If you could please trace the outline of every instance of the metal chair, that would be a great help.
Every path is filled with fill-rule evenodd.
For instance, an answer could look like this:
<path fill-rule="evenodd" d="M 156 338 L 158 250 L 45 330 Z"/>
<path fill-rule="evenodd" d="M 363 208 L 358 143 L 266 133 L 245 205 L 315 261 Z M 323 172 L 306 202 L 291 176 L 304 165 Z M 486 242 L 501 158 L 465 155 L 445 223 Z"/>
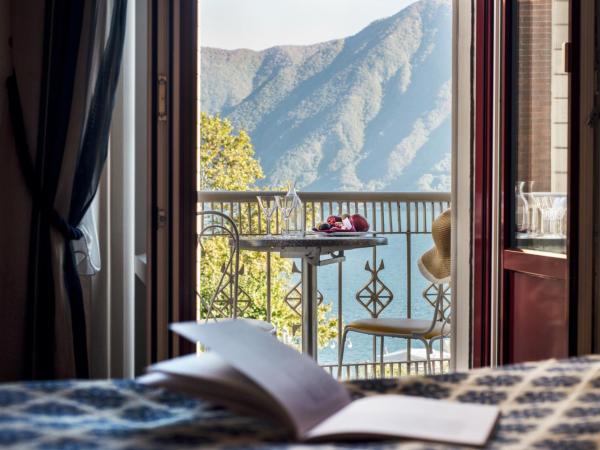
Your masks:
<path fill-rule="evenodd" d="M 367 318 L 354 321 L 344 327 L 338 362 L 338 378 L 340 377 L 347 334 L 353 332 L 382 337 L 391 337 L 418 340 L 424 344 L 426 352 L 426 373 L 432 373 L 431 355 L 434 342 L 441 341 L 450 336 L 451 316 L 450 318 L 451 304 L 446 297 L 447 286 L 450 280 L 451 254 L 450 250 L 451 234 L 451 210 L 446 210 L 435 219 L 432 225 L 432 235 L 435 246 L 419 257 L 418 265 L 420 272 L 431 284 L 423 293 L 423 298 L 431 304 L 434 308 L 432 319 L 424 320 L 409 318 Z M 432 287 L 437 289 L 437 294 L 434 302 L 429 299 L 429 291 Z M 384 371 L 383 345 L 380 354 L 381 370 L 383 375 Z"/>
<path fill-rule="evenodd" d="M 239 231 L 234 221 L 227 215 L 218 211 L 202 211 L 197 213 L 198 220 L 202 228 L 196 237 L 202 253 L 204 250 L 203 240 L 207 238 L 224 237 L 228 243 L 228 254 L 225 262 L 221 265 L 219 278 L 215 289 L 207 301 L 202 298 L 201 292 L 196 291 L 201 305 L 200 310 L 206 312 L 204 316 L 199 318 L 205 322 L 211 321 L 218 321 L 224 319 L 238 319 L 239 315 L 244 313 L 252 300 L 248 297 L 241 305 L 239 301 L 241 290 L 239 285 L 240 265 Z M 262 320 L 245 318 L 239 320 L 244 320 L 268 333 L 275 335 L 276 330 L 273 324 Z M 199 282 L 202 283 L 202 275 Z"/>
<path fill-rule="evenodd" d="M 391 337 L 418 340 L 424 344 L 426 352 L 426 373 L 432 373 L 431 355 L 434 342 L 450 337 L 450 307 L 445 297 L 446 289 L 444 284 L 430 285 L 438 290 L 434 304 L 434 313 L 431 320 L 407 318 L 366 318 L 353 321 L 344 327 L 338 363 L 338 379 L 341 375 L 346 339 L 349 332 L 361 333 L 379 337 Z M 380 354 L 381 371 L 382 375 L 384 370 L 383 350 Z"/>

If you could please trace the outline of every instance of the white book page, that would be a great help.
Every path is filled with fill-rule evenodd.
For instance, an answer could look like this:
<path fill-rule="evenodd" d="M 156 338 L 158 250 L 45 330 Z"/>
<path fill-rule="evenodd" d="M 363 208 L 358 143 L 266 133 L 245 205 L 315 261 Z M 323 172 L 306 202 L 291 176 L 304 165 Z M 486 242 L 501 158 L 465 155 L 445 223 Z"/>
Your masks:
<path fill-rule="evenodd" d="M 305 440 L 320 440 L 328 438 L 350 439 L 360 437 L 397 437 L 466 445 L 484 445 L 496 423 L 499 412 L 497 406 L 477 405 L 396 395 L 381 395 L 364 398 L 356 401 L 322 422 L 305 434 Z"/>
<path fill-rule="evenodd" d="M 214 353 L 208 352 L 201 355 L 193 354 L 157 363 L 148 368 L 148 374 L 137 379 L 140 383 L 163 387 L 183 393 L 201 397 L 206 400 L 246 413 L 249 412 L 286 420 L 287 424 L 291 425 L 286 413 L 275 400 L 249 379 L 233 368 Z"/>
<path fill-rule="evenodd" d="M 184 381 L 188 389 L 194 387 L 192 394 L 218 401 L 222 396 L 224 400 L 238 398 L 253 399 L 255 411 L 266 408 L 275 409 L 278 414 L 281 410 L 271 396 L 251 380 L 232 367 L 216 354 L 209 351 L 200 355 L 192 354 L 157 363 L 148 368 L 149 373 L 161 373 L 175 377 L 180 383 Z M 173 383 L 176 380 L 169 380 Z"/>
<path fill-rule="evenodd" d="M 207 352 L 200 355 L 192 354 L 156 363 L 148 368 L 148 372 L 162 372 L 170 374 L 218 382 L 226 386 L 253 385 L 254 389 L 258 389 L 253 382 L 232 367 L 216 354 L 211 352 Z"/>
<path fill-rule="evenodd" d="M 298 436 L 302 435 L 311 428 L 350 403 L 350 396 L 345 388 L 317 365 L 315 361 L 280 342 L 273 336 L 242 321 L 229 320 L 217 323 L 201 324 L 193 322 L 178 323 L 170 326 L 173 331 L 193 342 L 200 342 L 218 355 L 224 361 L 259 386 L 275 400 L 287 413 L 293 423 Z"/>

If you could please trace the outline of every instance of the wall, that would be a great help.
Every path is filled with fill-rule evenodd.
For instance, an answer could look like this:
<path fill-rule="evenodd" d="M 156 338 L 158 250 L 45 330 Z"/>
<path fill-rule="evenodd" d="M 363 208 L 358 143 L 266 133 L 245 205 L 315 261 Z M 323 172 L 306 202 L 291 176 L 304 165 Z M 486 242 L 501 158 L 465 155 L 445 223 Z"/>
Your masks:
<path fill-rule="evenodd" d="M 569 40 L 568 31 L 568 0 L 519 0 L 517 4 L 518 23 L 515 44 L 518 50 L 515 72 L 519 95 L 517 125 L 518 134 L 517 138 L 518 158 L 517 181 L 535 181 L 534 191 L 566 192 L 567 186 L 568 110 L 568 75 L 564 71 L 564 56 L 562 44 Z"/>
<path fill-rule="evenodd" d="M 2 218 L 7 217 L 11 207 L 10 198 L 7 191 L 10 186 L 9 166 L 14 166 L 14 161 L 11 161 L 12 143 L 8 113 L 7 94 L 4 85 L 4 81 L 9 74 L 11 64 L 9 47 L 10 23 L 10 0 L 0 0 L 0 157 L 2 162 L 0 166 L 0 208 L 2 208 Z M 1 220 L 0 225 L 0 307 L 6 306 L 2 298 L 14 293 L 17 288 L 16 283 L 11 279 L 14 274 L 10 269 L 9 256 L 12 249 L 7 238 L 6 220 Z M 0 364 L 0 380 L 5 380 L 17 376 L 16 367 L 11 367 L 21 363 L 17 355 L 8 353 L 7 358 L 3 355 L 3 364 Z M 3 330 L 3 336 L 0 342 L 0 353 L 4 354 L 4 351 L 10 351 L 7 345 L 3 345 L 7 340 L 19 338 L 15 335 L 11 335 L 11 328 L 6 329 L 8 335 L 4 334 L 5 327 L 9 323 L 2 318 L 5 314 L 4 309 L 0 317 L 0 326 Z M 20 316 L 19 312 L 11 309 L 8 314 L 14 315 L 16 319 Z"/>
<path fill-rule="evenodd" d="M 12 65 L 9 41 L 11 30 L 11 13 L 10 0 L 0 0 L 0 212 L 0 294 L 0 329 L 2 333 L 0 340 L 0 353 L 2 360 L 0 367 L 0 380 L 20 379 L 25 356 L 22 349 L 24 338 L 22 325 L 25 320 L 25 308 L 27 265 L 27 257 L 29 238 L 30 214 L 29 195 L 26 189 L 19 169 L 8 112 L 7 95 L 5 87 L 5 81 L 12 71 Z"/>
<path fill-rule="evenodd" d="M 551 98 L 550 93 L 552 65 L 551 34 L 552 0 L 521 0 L 516 2 L 518 22 L 514 45 L 518 47 L 516 66 L 516 81 L 519 94 L 517 124 L 517 138 L 518 164 L 517 181 L 536 181 L 535 191 L 550 191 L 551 151 Z"/>

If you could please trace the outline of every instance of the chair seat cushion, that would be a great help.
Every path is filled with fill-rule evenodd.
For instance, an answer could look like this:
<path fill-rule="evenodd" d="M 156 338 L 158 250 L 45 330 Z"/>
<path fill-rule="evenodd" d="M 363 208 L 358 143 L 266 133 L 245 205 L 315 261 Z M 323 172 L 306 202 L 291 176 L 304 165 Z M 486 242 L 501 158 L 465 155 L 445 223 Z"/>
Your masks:
<path fill-rule="evenodd" d="M 448 335 L 450 326 L 448 325 L 442 330 L 443 326 L 443 322 L 438 322 L 431 331 L 424 333 L 431 327 L 431 320 L 407 319 L 385 318 L 368 318 L 353 321 L 346 326 L 347 329 L 351 329 L 355 331 L 373 334 L 390 335 L 413 335 L 418 334 L 426 339 L 430 339 L 434 337 L 439 336 L 443 333 Z"/>

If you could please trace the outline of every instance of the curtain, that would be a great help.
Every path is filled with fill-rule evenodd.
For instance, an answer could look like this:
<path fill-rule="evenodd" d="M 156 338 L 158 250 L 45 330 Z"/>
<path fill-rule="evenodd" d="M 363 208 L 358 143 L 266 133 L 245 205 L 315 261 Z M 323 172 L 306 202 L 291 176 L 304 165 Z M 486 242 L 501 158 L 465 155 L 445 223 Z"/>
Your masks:
<path fill-rule="evenodd" d="M 12 342 L 13 346 L 21 349 L 20 379 L 43 379 L 88 376 L 88 356 L 85 307 L 72 243 L 83 238 L 83 232 L 78 228 L 96 193 L 108 150 L 109 131 L 124 42 L 127 4 L 125 0 L 102 1 L 32 0 L 14 0 L 11 4 L 11 52 L 13 72 L 6 82 L 15 150 L 31 206 L 27 247 L 27 298 L 1 299 L 7 308 L 20 308 L 19 302 L 24 302 L 22 320 L 6 325 L 21 330 L 10 335 L 22 337 L 21 342 Z"/>

